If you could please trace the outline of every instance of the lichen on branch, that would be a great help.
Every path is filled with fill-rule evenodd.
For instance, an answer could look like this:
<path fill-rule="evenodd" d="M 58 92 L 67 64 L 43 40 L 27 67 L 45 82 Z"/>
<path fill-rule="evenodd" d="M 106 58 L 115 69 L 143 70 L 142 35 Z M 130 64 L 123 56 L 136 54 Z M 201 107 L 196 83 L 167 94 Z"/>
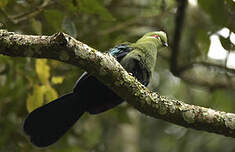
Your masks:
<path fill-rule="evenodd" d="M 116 93 L 141 112 L 152 117 L 165 120 L 172 123 L 191 128 L 215 133 L 231 137 L 235 137 L 235 114 L 218 111 L 211 109 L 193 105 L 190 105 L 178 100 L 172 100 L 166 97 L 161 96 L 155 92 L 152 92 L 133 77 L 110 55 L 106 53 L 102 53 L 96 50 L 66 34 L 62 33 L 57 33 L 51 36 L 39 36 L 18 34 L 4 30 L 0 30 L 0 54 L 11 56 L 25 57 L 44 58 L 53 59 L 78 66 L 92 74 L 100 81 L 112 89 Z"/>

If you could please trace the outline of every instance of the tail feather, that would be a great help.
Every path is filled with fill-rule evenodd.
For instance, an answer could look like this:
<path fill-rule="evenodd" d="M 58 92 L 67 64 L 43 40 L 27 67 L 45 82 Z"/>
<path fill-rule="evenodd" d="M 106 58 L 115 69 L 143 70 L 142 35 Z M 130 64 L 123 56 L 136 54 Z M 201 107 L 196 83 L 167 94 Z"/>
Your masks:
<path fill-rule="evenodd" d="M 32 143 L 39 147 L 43 147 L 48 146 L 54 143 L 70 129 L 74 124 L 82 115 L 85 111 L 85 107 L 82 103 L 77 100 L 79 100 L 77 96 L 72 93 L 63 96 L 37 109 L 30 113 L 26 119 L 23 127 L 24 131 L 30 138 Z"/>

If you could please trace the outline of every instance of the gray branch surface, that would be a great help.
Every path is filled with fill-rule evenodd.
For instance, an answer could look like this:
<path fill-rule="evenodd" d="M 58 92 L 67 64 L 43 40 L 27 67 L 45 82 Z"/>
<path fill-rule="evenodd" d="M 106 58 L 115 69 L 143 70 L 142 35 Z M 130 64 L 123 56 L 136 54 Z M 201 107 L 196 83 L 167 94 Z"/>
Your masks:
<path fill-rule="evenodd" d="M 54 59 L 80 67 L 92 74 L 99 80 L 111 88 L 116 93 L 141 112 L 149 116 L 168 121 L 169 122 L 194 129 L 207 131 L 231 137 L 235 137 L 235 114 L 218 111 L 211 109 L 193 105 L 190 105 L 178 100 L 174 100 L 161 96 L 154 92 L 152 92 L 140 83 L 132 76 L 110 55 L 106 53 L 102 53 L 96 50 L 64 33 L 58 33 L 51 36 L 38 36 L 18 34 L 4 30 L 0 30 L 0 54 L 15 57 L 26 57 L 43 58 Z"/>

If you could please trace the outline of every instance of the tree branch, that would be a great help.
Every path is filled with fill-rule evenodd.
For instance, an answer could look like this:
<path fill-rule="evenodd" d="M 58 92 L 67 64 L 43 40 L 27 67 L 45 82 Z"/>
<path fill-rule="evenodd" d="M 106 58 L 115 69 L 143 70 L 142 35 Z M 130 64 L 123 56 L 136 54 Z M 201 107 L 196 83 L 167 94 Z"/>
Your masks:
<path fill-rule="evenodd" d="M 23 14 L 19 14 L 15 16 L 10 16 L 2 9 L 0 9 L 0 12 L 4 15 L 7 20 L 14 24 L 17 24 L 30 18 L 35 16 L 41 12 L 44 8 L 54 3 L 55 2 L 51 2 L 51 0 L 44 0 L 44 2 L 39 6 L 30 11 L 22 13 Z"/>
<path fill-rule="evenodd" d="M 127 73 L 119 63 L 110 55 L 106 53 L 102 53 L 94 49 L 64 33 L 58 33 L 51 36 L 37 36 L 16 34 L 5 30 L 0 30 L 0 54 L 11 56 L 29 57 L 54 59 L 81 67 L 93 75 L 99 80 L 111 88 L 116 93 L 141 112 L 152 117 L 161 119 L 186 127 L 221 134 L 226 136 L 235 137 L 235 114 L 218 111 L 194 105 L 190 105 L 178 100 L 172 100 L 150 91 L 133 77 Z"/>
<path fill-rule="evenodd" d="M 187 65 L 179 65 L 179 61 L 178 63 L 180 52 L 180 44 L 182 36 L 184 24 L 185 17 L 185 13 L 187 8 L 188 3 L 187 0 L 177 0 L 177 9 L 175 21 L 175 28 L 173 40 L 171 41 L 170 45 L 172 49 L 171 50 L 170 67 L 170 71 L 176 76 L 188 83 L 205 87 L 213 89 L 223 88 L 230 89 L 234 89 L 235 87 L 234 83 L 235 81 L 232 77 L 228 75 L 228 72 L 234 73 L 235 71 L 235 70 L 227 67 L 226 64 L 223 65 L 213 63 L 209 63 L 204 61 L 192 61 L 191 63 L 187 63 Z M 202 70 L 202 68 L 207 72 L 213 73 L 213 75 L 207 76 L 202 77 L 202 75 L 198 73 L 199 65 Z M 221 76 L 221 73 L 211 70 L 211 66 L 218 69 L 222 69 L 224 72 L 223 76 Z M 209 71 L 205 70 L 206 67 Z M 226 59 L 225 62 L 226 63 Z"/>
<path fill-rule="evenodd" d="M 178 77 L 182 80 L 191 85 L 201 86 L 204 87 L 212 89 L 235 89 L 235 77 L 233 76 L 235 73 L 235 69 L 230 68 L 220 63 L 216 63 L 209 61 L 205 61 L 201 60 L 203 61 L 193 61 L 183 66 L 182 66 L 178 69 L 179 73 Z M 160 51 L 157 56 L 168 62 L 170 62 L 170 60 L 169 56 Z M 198 73 L 199 70 L 203 72 Z M 207 73 L 207 75 L 203 74 L 203 73 Z M 220 72 L 223 71 L 222 73 Z"/>
<path fill-rule="evenodd" d="M 233 75 L 235 74 L 235 70 L 230 68 L 226 67 L 223 65 L 216 63 L 201 61 L 194 61 L 196 62 L 192 62 L 185 66 L 183 66 L 179 69 L 180 73 L 179 77 L 183 80 L 189 83 L 198 85 L 213 89 L 223 88 L 224 89 L 235 89 L 235 79 Z M 206 75 L 202 73 L 207 73 Z"/>

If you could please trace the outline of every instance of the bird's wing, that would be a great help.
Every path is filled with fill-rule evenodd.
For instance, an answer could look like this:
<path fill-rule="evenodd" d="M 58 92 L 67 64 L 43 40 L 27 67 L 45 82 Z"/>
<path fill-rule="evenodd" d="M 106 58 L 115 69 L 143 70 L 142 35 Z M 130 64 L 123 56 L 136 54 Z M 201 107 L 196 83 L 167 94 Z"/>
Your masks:
<path fill-rule="evenodd" d="M 127 71 L 133 75 L 136 79 L 144 85 L 147 86 L 149 82 L 150 78 L 151 72 L 146 66 L 143 62 L 142 59 L 143 54 L 140 52 L 138 48 L 133 48 L 131 52 L 125 56 L 123 58 L 120 63 L 125 69 Z"/>
<path fill-rule="evenodd" d="M 119 45 L 118 45 L 114 47 L 109 50 L 108 49 L 108 53 L 109 53 L 114 57 L 116 58 L 118 62 L 120 62 L 122 58 L 126 56 L 131 50 L 132 52 L 132 48 L 127 44 L 121 44 Z"/>
<path fill-rule="evenodd" d="M 132 51 L 132 48 L 130 47 L 129 46 L 126 42 L 125 44 L 116 45 L 116 46 L 112 48 L 107 51 L 109 53 L 115 58 L 116 58 L 116 59 L 119 63 L 123 58 L 124 57 L 131 51 Z M 89 79 L 89 77 L 94 77 L 92 76 L 87 72 L 84 72 L 80 77 L 75 84 L 74 89 L 72 90 L 77 90 L 78 84 L 79 82 Z"/>

